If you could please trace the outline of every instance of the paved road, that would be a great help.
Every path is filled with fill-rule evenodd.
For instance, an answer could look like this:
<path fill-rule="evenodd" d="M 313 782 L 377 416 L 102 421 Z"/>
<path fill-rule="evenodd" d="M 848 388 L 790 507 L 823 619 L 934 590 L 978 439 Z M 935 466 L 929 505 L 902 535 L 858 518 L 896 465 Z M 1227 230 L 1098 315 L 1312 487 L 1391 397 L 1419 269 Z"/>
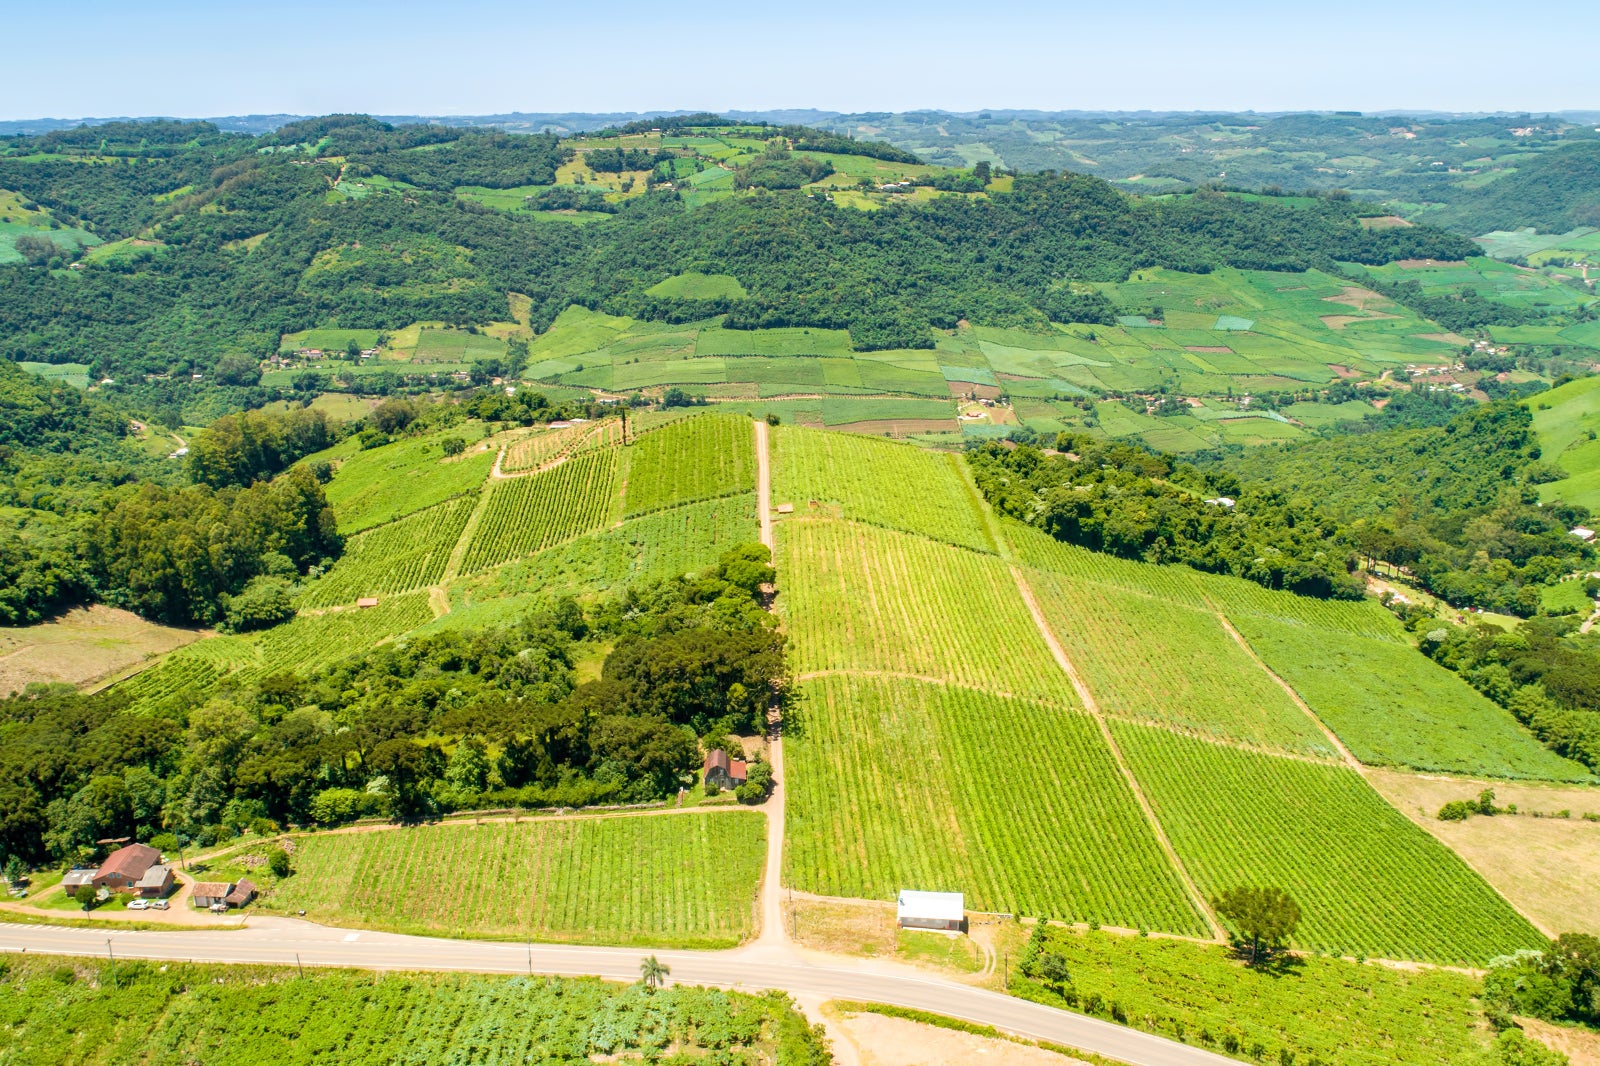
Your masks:
<path fill-rule="evenodd" d="M 340 929 L 289 919 L 256 917 L 242 930 L 118 931 L 0 923 L 0 951 L 96 956 L 132 959 L 349 967 L 390 971 L 447 971 L 599 977 L 623 981 L 637 981 L 643 951 L 632 949 L 463 941 Z M 1092 1052 L 1138 1066 L 1217 1066 L 1234 1060 L 1095 1019 L 1049 1008 L 890 963 L 838 959 L 759 944 L 728 952 L 655 951 L 677 982 L 754 990 L 777 988 L 797 995 L 862 1000 L 921 1009 Z"/>

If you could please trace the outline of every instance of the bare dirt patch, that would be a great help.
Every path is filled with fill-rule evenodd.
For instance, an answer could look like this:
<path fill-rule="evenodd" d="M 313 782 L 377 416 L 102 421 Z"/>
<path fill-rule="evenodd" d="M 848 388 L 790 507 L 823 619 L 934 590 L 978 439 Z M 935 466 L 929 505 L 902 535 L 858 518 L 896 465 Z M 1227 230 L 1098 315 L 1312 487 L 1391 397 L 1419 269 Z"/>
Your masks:
<path fill-rule="evenodd" d="M 1420 339 L 1461 346 L 1471 343 L 1469 339 L 1452 332 L 1440 332 L 1414 335 Z"/>
<path fill-rule="evenodd" d="M 1234 350 L 1226 346 L 1184 346 L 1184 350 L 1194 353 L 1204 353 L 1231 354 Z"/>
<path fill-rule="evenodd" d="M 1464 260 L 1446 261 L 1427 259 L 1406 259 L 1397 261 L 1396 265 L 1408 269 L 1417 269 L 1431 267 L 1463 267 L 1467 265 Z"/>
<path fill-rule="evenodd" d="M 864 1013 L 842 1015 L 837 1022 L 838 1029 L 855 1046 L 861 1066 L 969 1066 L 974 1063 L 991 1063 L 1009 1066 L 1060 1066 L 1083 1061 L 1037 1047 L 1005 1039 L 979 1036 L 894 1017 Z"/>
<path fill-rule="evenodd" d="M 1518 1022 L 1528 1036 L 1567 1056 L 1571 1066 L 1600 1066 L 1600 1033 L 1590 1030 L 1554 1025 L 1534 1019 L 1518 1017 Z"/>
<path fill-rule="evenodd" d="M 950 394 L 953 398 L 962 399 L 971 398 L 997 400 L 1003 391 L 1000 387 L 977 383 L 958 381 L 950 381 L 948 385 Z"/>
<path fill-rule="evenodd" d="M 1399 216 L 1390 215 L 1358 219 L 1361 227 L 1371 230 L 1410 227 L 1414 224 Z"/>
<path fill-rule="evenodd" d="M 1343 287 L 1339 295 L 1324 297 L 1323 301 L 1352 307 L 1364 310 L 1370 305 L 1387 303 L 1387 299 L 1378 293 L 1360 286 L 1348 285 Z"/>
<path fill-rule="evenodd" d="M 1520 910 L 1550 934 L 1572 931 L 1600 934 L 1600 822 L 1583 820 L 1586 813 L 1600 814 L 1600 787 L 1554 786 L 1433 776 L 1372 768 L 1366 777 L 1396 808 L 1453 849 Z M 1471 817 L 1463 822 L 1441 822 L 1435 815 L 1447 801 L 1475 798 L 1482 789 L 1494 789 L 1498 806 L 1516 805 L 1521 813 Z M 1532 812 L 1552 816 L 1565 809 L 1570 817 L 1534 817 Z"/>
<path fill-rule="evenodd" d="M 897 436 L 906 436 L 924 433 L 959 432 L 959 423 L 954 419 L 887 419 L 863 421 L 836 425 L 826 427 L 835 431 Z"/>
<path fill-rule="evenodd" d="M 32 682 L 57 682 L 83 686 L 108 680 L 148 659 L 199 639 L 203 632 L 155 625 L 127 611 L 97 605 L 73 610 L 53 621 L 32 626 L 0 628 L 0 695 L 20 690 Z"/>
<path fill-rule="evenodd" d="M 1329 364 L 1327 368 L 1335 373 L 1338 377 L 1343 379 L 1358 378 L 1362 376 L 1361 373 L 1347 366 L 1339 364 Z"/>

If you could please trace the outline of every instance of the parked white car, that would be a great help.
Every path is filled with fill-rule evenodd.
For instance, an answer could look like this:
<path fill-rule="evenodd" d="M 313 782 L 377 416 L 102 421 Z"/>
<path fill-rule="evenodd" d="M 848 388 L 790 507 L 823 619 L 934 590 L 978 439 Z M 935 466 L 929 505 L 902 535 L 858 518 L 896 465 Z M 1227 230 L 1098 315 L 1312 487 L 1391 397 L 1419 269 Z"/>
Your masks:
<path fill-rule="evenodd" d="M 149 909 L 162 910 L 164 911 L 169 909 L 169 901 L 165 899 L 157 899 L 148 902 Z"/>
<path fill-rule="evenodd" d="M 137 898 L 127 902 L 126 909 L 131 911 L 148 909 L 150 905 L 150 901 L 141 898 Z"/>

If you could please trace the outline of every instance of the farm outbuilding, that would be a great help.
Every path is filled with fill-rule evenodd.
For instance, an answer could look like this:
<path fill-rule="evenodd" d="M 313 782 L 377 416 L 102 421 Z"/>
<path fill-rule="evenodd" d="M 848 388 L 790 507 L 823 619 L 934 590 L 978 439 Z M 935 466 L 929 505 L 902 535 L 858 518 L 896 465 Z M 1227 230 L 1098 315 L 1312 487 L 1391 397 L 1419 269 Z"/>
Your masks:
<path fill-rule="evenodd" d="M 223 904 L 234 886 L 227 882 L 198 882 L 192 887 L 191 898 L 195 907 L 209 908 L 214 905 Z"/>
<path fill-rule="evenodd" d="M 156 899 L 164 898 L 173 890 L 174 878 L 170 865 L 155 865 L 148 868 L 140 879 L 134 884 L 133 889 L 141 898 Z"/>
<path fill-rule="evenodd" d="M 904 928 L 965 932 L 967 928 L 964 906 L 964 895 L 959 893 L 932 892 L 909 890 L 900 890 L 897 900 L 897 919 L 899 927 Z"/>
<path fill-rule="evenodd" d="M 243 907 L 255 898 L 258 891 L 252 882 L 242 878 L 224 898 L 223 902 L 230 907 Z"/>

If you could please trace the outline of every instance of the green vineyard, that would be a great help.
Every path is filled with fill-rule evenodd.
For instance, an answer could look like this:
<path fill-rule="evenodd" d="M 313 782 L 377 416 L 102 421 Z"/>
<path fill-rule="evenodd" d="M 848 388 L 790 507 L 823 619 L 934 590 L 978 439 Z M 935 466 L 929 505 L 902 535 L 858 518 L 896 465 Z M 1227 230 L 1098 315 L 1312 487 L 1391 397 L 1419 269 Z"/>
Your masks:
<path fill-rule="evenodd" d="M 1198 935 L 1207 932 L 1165 857 L 1093 720 L 1080 710 L 992 696 L 960 688 L 899 679 L 830 677 L 804 684 L 795 714 L 800 726 L 784 745 L 791 789 L 786 806 L 786 883 L 825 895 L 891 899 L 900 888 L 965 891 L 969 907 Z"/>
<path fill-rule="evenodd" d="M 1253 747 L 1335 758 L 1338 754 L 1320 729 L 1225 630 L 1214 613 L 1161 601 L 1139 593 L 1035 570 L 1026 572 L 1047 621 L 1102 709 L 1111 715 L 1168 725 L 1179 730 L 1240 742 Z"/>
<path fill-rule="evenodd" d="M 346 536 L 479 489 L 492 467 L 496 452 L 476 444 L 454 458 L 443 454 L 444 438 L 464 439 L 468 432 L 463 429 L 403 440 L 368 450 L 358 450 L 354 437 L 312 459 L 328 457 L 338 464 L 333 478 L 326 487 L 326 496 L 338 520 L 340 532 Z"/>
<path fill-rule="evenodd" d="M 779 527 L 779 570 L 784 582 L 781 602 L 788 624 L 795 672 L 872 671 L 944 680 L 997 693 L 1072 703 L 1077 700 L 1019 596 L 1009 568 L 996 558 L 911 535 L 841 520 L 810 519 L 786 522 Z"/>
<path fill-rule="evenodd" d="M 297 838 L 294 876 L 278 883 L 263 900 L 266 907 L 284 911 L 305 910 L 310 919 L 419 933 L 660 946 L 728 947 L 753 932 L 755 887 L 764 862 L 765 818 L 758 812 L 724 812 L 576 818 L 444 825 L 379 832 L 311 835 Z M 440 890 L 441 871 L 449 871 L 449 890 Z"/>
<path fill-rule="evenodd" d="M 979 551 L 994 552 L 979 499 L 967 483 L 958 457 L 856 434 L 821 432 L 783 427 L 773 435 L 773 502 L 793 504 L 797 512 L 806 513 L 811 503 L 838 505 L 844 518 L 925 535 Z"/>
<path fill-rule="evenodd" d="M 1157 566 L 1092 551 L 1057 540 L 1043 531 L 1010 519 L 1000 519 L 1003 536 L 1012 554 L 1018 562 L 1034 569 L 1104 586 L 1103 594 L 1108 597 L 1120 594 L 1120 590 L 1130 590 L 1158 598 L 1162 602 L 1203 609 L 1208 605 L 1196 581 L 1197 572 L 1182 565 Z"/>
<path fill-rule="evenodd" d="M 353 603 L 359 598 L 393 594 L 415 590 L 437 583 L 442 578 L 450 555 L 479 499 L 475 494 L 455 498 L 392 523 L 375 527 L 349 539 L 343 554 L 327 574 L 310 585 L 300 599 L 301 607 L 321 607 Z"/>
<path fill-rule="evenodd" d="M 245 676 L 255 678 L 282 671 L 306 672 L 370 648 L 385 640 L 398 636 L 432 620 L 433 616 L 427 591 L 418 591 L 380 599 L 378 606 L 366 609 L 349 607 L 318 614 L 301 614 L 291 621 L 263 632 L 253 640 L 259 650 L 259 665 L 243 672 Z"/>
<path fill-rule="evenodd" d="M 755 489 L 756 477 L 753 424 L 743 417 L 712 413 L 685 419 L 639 435 L 627 449 L 626 515 L 633 516 L 680 503 Z"/>
<path fill-rule="evenodd" d="M 563 429 L 548 429 L 538 430 L 508 446 L 500 462 L 502 472 L 509 474 L 536 470 L 587 450 L 618 445 L 622 440 L 622 424 L 620 420 L 607 420 L 599 423 L 581 422 Z"/>
<path fill-rule="evenodd" d="M 1482 966 L 1493 956 L 1541 945 L 1543 937 L 1455 854 L 1385 802 L 1356 772 L 1342 767 L 1255 753 L 1181 736 L 1161 728 L 1114 722 L 1111 730 L 1190 875 L 1208 898 L 1239 885 L 1282 887 L 1304 911 L 1296 938 L 1299 946 L 1343 954 Z"/>
<path fill-rule="evenodd" d="M 618 450 L 609 447 L 585 453 L 542 473 L 493 482 L 488 489 L 489 497 L 462 562 L 462 572 L 468 574 L 535 552 L 609 524 L 616 516 Z"/>
<path fill-rule="evenodd" d="M 1588 770 L 1553 753 L 1519 725 L 1509 712 L 1485 698 L 1457 675 L 1437 665 L 1407 645 L 1284 623 L 1243 613 L 1235 618 L 1236 626 L 1269 667 L 1290 683 L 1325 723 L 1336 732 L 1354 755 L 1364 763 L 1510 778 L 1567 781 L 1590 781 Z"/>
<path fill-rule="evenodd" d="M 465 580 L 458 587 L 474 601 L 565 593 L 577 595 L 623 588 L 634 583 L 679 576 L 711 566 L 732 546 L 757 540 L 759 532 L 754 493 L 744 493 L 666 509 L 626 521 L 614 529 L 588 534 Z"/>

